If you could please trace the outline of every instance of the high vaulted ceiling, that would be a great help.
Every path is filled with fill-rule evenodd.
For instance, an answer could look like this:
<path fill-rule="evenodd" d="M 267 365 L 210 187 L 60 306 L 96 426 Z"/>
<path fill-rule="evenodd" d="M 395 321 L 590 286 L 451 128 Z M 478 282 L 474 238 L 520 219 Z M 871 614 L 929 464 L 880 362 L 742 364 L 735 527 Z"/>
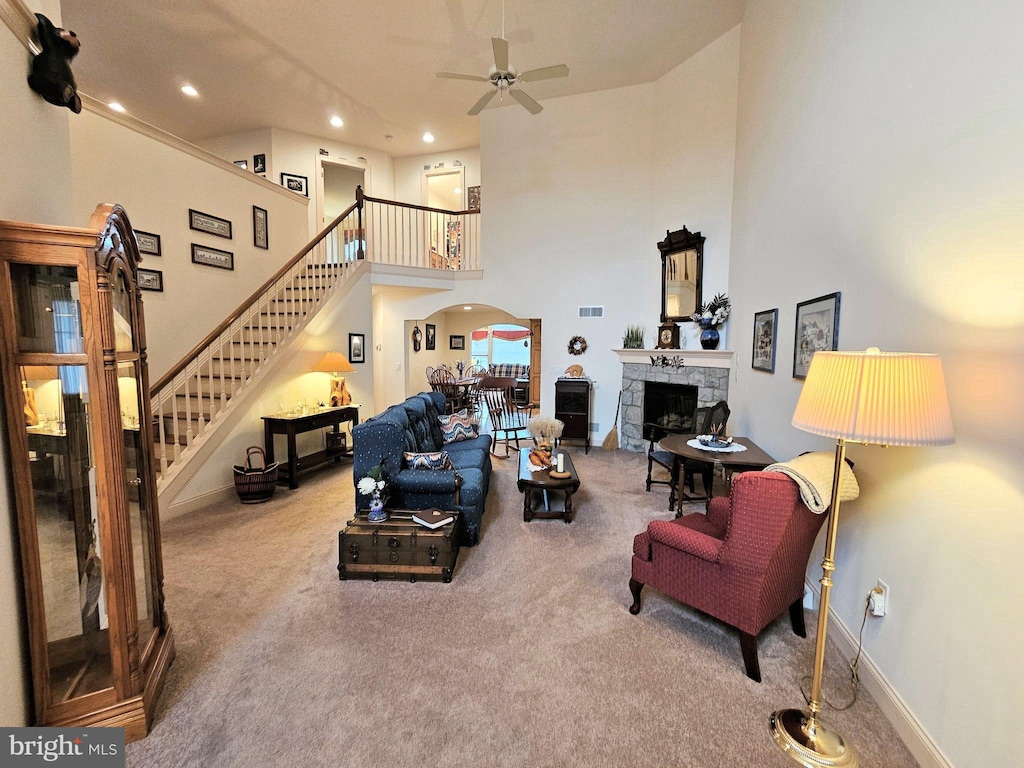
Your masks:
<path fill-rule="evenodd" d="M 439 70 L 485 75 L 493 60 L 490 37 L 502 35 L 502 0 L 174 0 L 62 0 L 63 25 L 76 31 L 83 47 L 73 66 L 80 90 L 100 100 L 121 102 L 131 115 L 192 142 L 272 126 L 380 150 L 398 157 L 479 145 L 479 118 L 465 115 L 490 84 L 436 78 Z M 746 0 L 505 0 L 505 36 L 510 45 L 510 61 L 519 71 L 564 63 L 570 68 L 568 78 L 530 83 L 523 89 L 543 104 L 544 99 L 653 81 L 739 23 Z M 199 89 L 199 99 L 188 98 L 179 89 L 186 81 Z M 522 108 L 513 101 L 495 99 L 488 108 Z M 345 126 L 335 129 L 327 123 L 333 114 L 342 117 Z M 437 142 L 429 146 L 420 139 L 426 130 L 434 134 Z"/>

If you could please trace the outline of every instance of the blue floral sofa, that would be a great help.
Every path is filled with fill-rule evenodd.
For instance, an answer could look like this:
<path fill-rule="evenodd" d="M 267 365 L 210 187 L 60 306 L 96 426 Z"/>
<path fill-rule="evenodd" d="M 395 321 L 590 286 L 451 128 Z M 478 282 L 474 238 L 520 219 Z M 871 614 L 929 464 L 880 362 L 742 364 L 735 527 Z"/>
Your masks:
<path fill-rule="evenodd" d="M 462 545 L 475 545 L 478 541 L 491 472 L 490 437 L 485 435 L 444 445 L 439 416 L 445 413 L 445 397 L 439 392 L 424 392 L 413 396 L 356 426 L 353 430 L 354 465 L 353 480 L 356 485 L 375 465 L 381 465 L 390 479 L 387 507 L 407 509 L 437 508 L 461 511 L 459 538 Z M 446 450 L 454 470 L 406 468 L 403 453 L 408 452 L 425 453 Z M 369 510 L 369 498 L 356 490 L 356 510 Z"/>

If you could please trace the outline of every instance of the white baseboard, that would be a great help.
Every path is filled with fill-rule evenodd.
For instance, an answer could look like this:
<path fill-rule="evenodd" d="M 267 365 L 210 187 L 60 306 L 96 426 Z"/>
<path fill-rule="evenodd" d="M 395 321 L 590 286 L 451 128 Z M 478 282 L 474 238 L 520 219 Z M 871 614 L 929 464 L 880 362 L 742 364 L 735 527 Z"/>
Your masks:
<path fill-rule="evenodd" d="M 212 490 L 197 496 L 186 499 L 180 502 L 160 505 L 160 517 L 163 522 L 214 504 L 238 501 L 234 484 L 224 487 Z"/>
<path fill-rule="evenodd" d="M 882 712 L 894 727 L 903 742 L 922 768 L 950 768 L 954 767 L 868 654 L 862 650 L 859 666 L 860 685 L 872 696 Z M 830 608 L 829 615 L 829 638 L 835 642 L 847 659 L 852 659 L 857 650 L 857 638 Z M 807 581 L 806 586 L 813 591 L 814 602 L 820 606 L 820 595 L 817 582 Z"/>

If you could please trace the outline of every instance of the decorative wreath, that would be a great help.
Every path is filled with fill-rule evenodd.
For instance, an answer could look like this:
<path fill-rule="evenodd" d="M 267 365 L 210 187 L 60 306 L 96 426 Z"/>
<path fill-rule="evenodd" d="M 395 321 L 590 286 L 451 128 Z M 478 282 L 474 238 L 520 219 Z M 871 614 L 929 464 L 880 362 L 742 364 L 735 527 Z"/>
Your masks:
<path fill-rule="evenodd" d="M 568 343 L 568 352 L 573 355 L 583 355 L 587 349 L 587 341 L 581 336 L 573 336 Z"/>

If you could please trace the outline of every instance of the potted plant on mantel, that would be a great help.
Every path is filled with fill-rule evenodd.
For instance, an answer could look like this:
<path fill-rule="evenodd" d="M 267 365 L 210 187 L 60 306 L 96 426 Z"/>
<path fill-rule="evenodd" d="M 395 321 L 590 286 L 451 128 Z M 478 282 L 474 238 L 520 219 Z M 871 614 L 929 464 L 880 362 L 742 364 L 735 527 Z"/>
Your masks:
<path fill-rule="evenodd" d="M 717 329 L 729 316 L 731 309 L 731 302 L 724 293 L 718 293 L 706 304 L 702 306 L 700 310 L 691 316 L 693 323 L 702 329 L 700 336 L 700 342 L 703 349 L 710 350 L 717 349 L 720 341 L 720 335 Z"/>

